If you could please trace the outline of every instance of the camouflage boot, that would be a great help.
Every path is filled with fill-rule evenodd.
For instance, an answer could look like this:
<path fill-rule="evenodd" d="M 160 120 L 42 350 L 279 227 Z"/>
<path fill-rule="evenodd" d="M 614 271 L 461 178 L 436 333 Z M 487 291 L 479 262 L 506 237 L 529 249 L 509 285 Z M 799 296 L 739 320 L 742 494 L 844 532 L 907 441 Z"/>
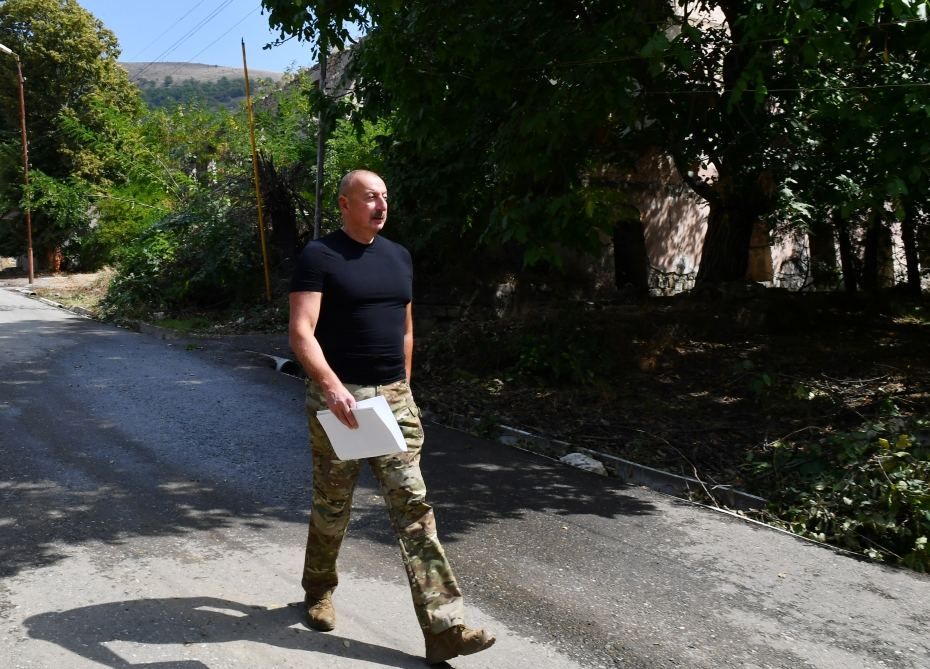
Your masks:
<path fill-rule="evenodd" d="M 471 629 L 463 625 L 457 625 L 438 633 L 425 635 L 425 657 L 428 664 L 438 664 L 460 655 L 467 655 L 479 652 L 488 648 L 494 644 L 495 638 L 491 633 L 483 629 Z"/>
<path fill-rule="evenodd" d="M 305 610 L 307 623 L 310 628 L 320 631 L 330 631 L 335 628 L 336 616 L 332 600 L 332 592 L 328 591 L 319 597 L 312 597 L 308 595 L 305 599 Z"/>

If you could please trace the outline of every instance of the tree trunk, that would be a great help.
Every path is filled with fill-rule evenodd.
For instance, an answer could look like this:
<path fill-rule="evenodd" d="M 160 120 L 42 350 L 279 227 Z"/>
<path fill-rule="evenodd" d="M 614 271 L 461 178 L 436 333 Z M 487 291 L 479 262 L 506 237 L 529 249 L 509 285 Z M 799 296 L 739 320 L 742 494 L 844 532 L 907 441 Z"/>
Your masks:
<path fill-rule="evenodd" d="M 840 254 L 841 266 L 843 274 L 843 280 L 845 291 L 850 294 L 857 292 L 858 286 L 856 266 L 856 260 L 850 235 L 848 222 L 841 215 L 838 210 L 833 213 L 833 220 L 838 236 Z"/>
<path fill-rule="evenodd" d="M 706 235 L 703 243 L 699 270 L 696 280 L 698 284 L 746 280 L 750 242 L 757 217 L 753 210 L 743 205 L 726 207 L 721 201 L 711 201 Z"/>
<path fill-rule="evenodd" d="M 623 290 L 630 287 L 638 294 L 648 293 L 649 263 L 645 242 L 643 226 L 636 211 L 637 215 L 624 218 L 615 224 L 612 238 L 613 244 L 615 284 L 618 290 Z"/>
<path fill-rule="evenodd" d="M 749 247 L 746 278 L 751 281 L 760 282 L 773 282 L 775 278 L 771 244 L 770 228 L 761 220 L 757 220 L 753 226 Z"/>
<path fill-rule="evenodd" d="M 914 221 L 916 245 L 919 266 L 923 269 L 922 274 L 926 275 L 930 274 L 930 210 L 925 206 L 919 216 L 913 209 L 911 212 Z"/>
<path fill-rule="evenodd" d="M 818 288 L 836 288 L 837 273 L 838 267 L 837 263 L 836 242 L 834 230 L 820 222 L 812 227 L 808 234 L 811 274 L 813 285 Z"/>
<path fill-rule="evenodd" d="M 297 219 L 295 213 L 295 203 L 287 172 L 283 174 L 277 170 L 272 160 L 259 153 L 259 167 L 262 174 L 263 196 L 266 214 L 270 222 L 270 241 L 279 261 L 285 265 L 285 271 L 289 271 L 291 265 L 300 251 Z"/>
<path fill-rule="evenodd" d="M 53 273 L 57 273 L 61 272 L 64 256 L 61 248 L 57 246 L 46 250 L 46 263 L 48 270 Z"/>
<path fill-rule="evenodd" d="M 881 239 L 881 223 L 874 214 L 870 219 L 865 232 L 862 268 L 862 290 L 871 291 L 877 290 L 881 284 L 881 265 L 880 261 L 881 251 L 880 247 Z"/>
<path fill-rule="evenodd" d="M 919 264 L 916 230 L 917 226 L 913 208 L 909 203 L 906 207 L 905 216 L 901 224 L 902 228 L 902 236 L 906 265 L 907 283 L 907 292 L 913 295 L 920 295 L 921 291 L 920 262 Z"/>

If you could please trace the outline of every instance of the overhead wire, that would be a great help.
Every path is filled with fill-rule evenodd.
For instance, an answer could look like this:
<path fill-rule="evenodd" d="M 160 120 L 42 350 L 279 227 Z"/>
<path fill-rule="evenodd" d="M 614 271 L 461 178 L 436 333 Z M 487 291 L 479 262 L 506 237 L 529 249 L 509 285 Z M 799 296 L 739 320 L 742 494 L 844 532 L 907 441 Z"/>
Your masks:
<path fill-rule="evenodd" d="M 133 60 L 137 59 L 151 47 L 172 30 L 176 26 L 202 5 L 207 0 L 199 0 L 196 4 L 160 34 L 139 51 L 137 53 Z"/>
<path fill-rule="evenodd" d="M 222 39 L 252 15 L 255 11 L 261 7 L 261 3 L 249 10 L 250 11 L 223 33 L 196 53 L 189 59 L 193 62 L 199 56 Z M 182 65 L 180 65 L 165 76 L 170 76 L 181 69 Z"/>
<path fill-rule="evenodd" d="M 223 0 L 220 4 L 196 24 L 186 33 L 145 66 L 131 78 L 136 82 L 141 76 L 157 62 L 161 61 L 163 58 L 177 49 L 182 44 L 213 20 L 235 0 Z"/>

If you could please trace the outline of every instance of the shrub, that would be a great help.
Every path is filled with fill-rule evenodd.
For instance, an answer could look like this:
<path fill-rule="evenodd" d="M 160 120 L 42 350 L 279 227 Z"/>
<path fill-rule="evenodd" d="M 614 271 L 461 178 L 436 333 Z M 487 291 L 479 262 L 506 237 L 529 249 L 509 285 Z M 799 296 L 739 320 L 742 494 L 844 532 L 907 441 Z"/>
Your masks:
<path fill-rule="evenodd" d="M 170 215 L 151 227 L 124 251 L 103 306 L 109 317 L 139 317 L 154 311 L 177 312 L 192 308 L 216 308 L 257 298 L 262 288 L 261 259 L 253 205 L 247 202 L 247 192 L 230 183 L 228 190 L 204 191 L 181 210 Z"/>
<path fill-rule="evenodd" d="M 927 438 L 928 419 L 891 419 L 871 425 L 861 432 L 833 434 L 803 445 L 776 442 L 771 448 L 771 461 L 748 460 L 747 467 L 756 477 L 764 477 L 771 490 L 770 512 L 776 516 L 775 522 L 796 533 L 863 553 L 876 560 L 890 560 L 920 571 L 930 571 L 930 549 L 927 544 L 930 533 L 930 445 Z"/>

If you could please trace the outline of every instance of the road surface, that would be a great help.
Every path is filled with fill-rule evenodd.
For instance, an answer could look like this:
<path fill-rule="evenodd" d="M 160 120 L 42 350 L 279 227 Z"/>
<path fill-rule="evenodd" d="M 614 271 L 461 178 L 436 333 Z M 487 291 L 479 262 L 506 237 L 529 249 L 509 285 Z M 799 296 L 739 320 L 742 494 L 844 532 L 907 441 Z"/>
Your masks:
<path fill-rule="evenodd" d="M 343 580 L 335 598 L 339 619 L 334 633 L 311 632 L 301 622 L 299 581 L 309 492 L 309 462 L 301 383 L 271 370 L 254 355 L 209 344 L 172 343 L 78 317 L 11 291 L 0 289 L 0 667 L 145 667 L 175 668 L 336 667 L 422 667 L 422 643 L 381 499 L 370 474 L 362 478 L 341 563 Z M 851 559 L 789 536 L 433 425 L 428 428 L 424 470 L 443 541 L 462 582 L 470 624 L 491 626 L 500 639 L 494 649 L 449 663 L 456 668 L 683 667 L 816 668 L 930 667 L 930 580 L 922 575 Z"/>

